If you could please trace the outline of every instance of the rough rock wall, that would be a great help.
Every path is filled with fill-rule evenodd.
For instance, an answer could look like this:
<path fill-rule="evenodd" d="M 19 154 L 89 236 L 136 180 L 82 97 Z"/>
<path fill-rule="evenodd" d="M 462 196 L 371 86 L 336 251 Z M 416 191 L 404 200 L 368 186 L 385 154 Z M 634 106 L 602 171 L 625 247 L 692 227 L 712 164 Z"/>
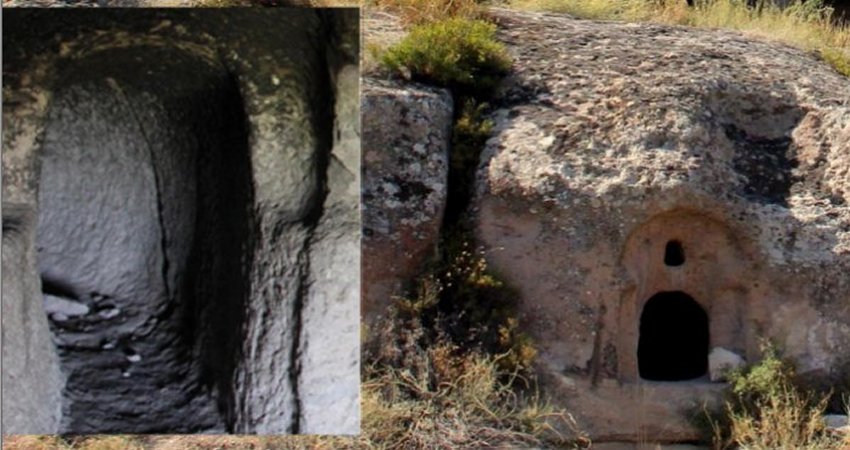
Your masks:
<path fill-rule="evenodd" d="M 356 209 L 357 196 L 331 187 L 338 209 L 323 208 L 329 186 L 341 174 L 330 168 L 333 133 L 335 53 L 356 52 L 356 35 L 349 32 L 329 40 L 339 23 L 356 21 L 356 10 L 329 12 L 278 9 L 219 11 L 78 11 L 73 15 L 47 10 L 7 10 L 4 70 L 4 238 L 17 242 L 18 253 L 3 251 L 4 276 L 18 275 L 20 290 L 3 292 L 4 338 L 4 432 L 56 432 L 58 393 L 63 393 L 63 432 L 230 431 L 268 433 L 299 432 L 305 403 L 299 396 L 301 371 L 318 372 L 323 361 L 300 361 L 308 324 L 324 323 L 325 308 L 305 313 L 312 273 L 339 269 L 310 261 L 329 236 L 356 240 L 356 229 L 334 215 Z M 344 373 L 334 393 L 345 398 L 345 414 L 310 416 L 327 427 L 349 432 L 357 415 L 357 386 L 356 315 L 339 319 L 338 338 L 350 343 L 336 348 Z M 63 391 L 38 289 L 42 285 L 68 384 Z M 325 283 L 343 308 L 357 308 L 357 290 Z M 356 129 L 356 111 L 339 106 L 338 129 Z M 35 388 L 44 394 L 44 403 L 19 394 Z M 348 81 L 336 97 L 345 98 L 356 85 Z M 339 146 L 353 148 L 357 136 L 346 136 Z M 35 239 L 36 214 L 40 217 L 38 244 Z M 327 222 L 321 235 L 314 233 L 322 221 Z"/>
<path fill-rule="evenodd" d="M 3 186 L 2 222 L 3 236 L 2 262 L 3 284 L 2 307 L 2 386 L 3 390 L 2 433 L 54 433 L 58 431 L 62 417 L 62 396 L 65 380 L 60 371 L 58 357 L 51 337 L 43 304 L 36 249 L 36 230 L 38 222 L 37 195 L 38 162 L 32 150 L 41 143 L 44 127 L 44 117 L 49 95 L 25 79 L 13 79 L 4 66 L 3 119 L 3 150 L 2 154 Z M 5 38 L 3 52 L 8 60 L 13 59 L 12 52 Z"/>
<path fill-rule="evenodd" d="M 169 49 L 140 48 L 132 50 L 106 50 L 80 60 L 57 81 L 41 147 L 37 249 L 44 288 L 64 284 L 76 291 L 63 296 L 60 289 L 45 299 L 50 312 L 63 302 L 50 316 L 68 382 L 65 430 L 121 429 L 123 423 L 146 408 L 150 424 L 180 424 L 180 431 L 217 427 L 213 405 L 194 404 L 199 372 L 191 367 L 191 342 L 181 342 L 182 318 L 193 313 L 182 309 L 197 296 L 219 305 L 245 292 L 239 248 L 250 232 L 241 210 L 250 202 L 250 177 L 243 109 L 237 92 L 220 67 L 211 66 Z M 92 388 L 90 380 L 100 378 L 109 373 L 110 386 Z M 165 386 L 156 403 L 147 398 L 152 386 Z M 112 405 L 109 415 L 93 414 L 103 402 Z M 227 336 L 227 325 L 217 320 L 211 328 Z M 134 61 L 163 61 L 152 69 Z M 134 75 L 140 71 L 147 71 L 143 80 Z M 74 305 L 81 314 L 69 310 Z"/>
<path fill-rule="evenodd" d="M 40 282 L 37 274 L 37 261 L 35 246 L 36 211 L 25 203 L 13 202 L 14 194 L 4 192 L 3 217 L 3 250 L 2 255 L 3 275 L 2 340 L 4 349 L 8 347 L 16 350 L 3 352 L 3 388 L 4 392 L 2 434 L 16 432 L 29 434 L 52 433 L 58 431 L 61 420 L 61 396 L 65 381 L 60 371 L 58 359 L 41 302 Z M 19 396 L 22 400 L 14 400 L 6 392 Z M 6 298 L 17 299 L 14 303 Z"/>
<path fill-rule="evenodd" d="M 496 104 L 494 135 L 485 150 L 478 176 L 477 235 L 486 246 L 488 263 L 520 291 L 521 321 L 538 342 L 540 366 L 550 394 L 578 414 L 580 424 L 597 439 L 691 439 L 697 436 L 682 412 L 716 395 L 722 385 L 699 380 L 650 386 L 639 379 L 637 353 L 642 307 L 658 292 L 685 292 L 708 313 L 712 345 L 727 348 L 752 361 L 758 357 L 760 339 L 769 338 L 797 363 L 803 376 L 829 384 L 847 376 L 850 339 L 850 169 L 850 81 L 803 51 L 733 33 L 644 24 L 618 24 L 574 20 L 562 15 L 498 11 L 494 13 L 515 60 L 515 69 Z M 665 244 L 680 241 L 686 261 L 677 267 L 664 263 Z"/>
<path fill-rule="evenodd" d="M 327 196 L 324 202 L 323 213 L 311 238 L 310 257 L 309 292 L 304 299 L 302 332 L 299 343 L 300 373 L 298 379 L 301 406 L 299 422 L 299 432 L 313 434 L 358 434 L 360 429 L 360 416 L 351 412 L 359 410 L 360 358 L 359 344 L 360 338 L 359 301 L 352 301 L 360 290 L 360 208 L 359 204 L 360 164 L 359 28 L 357 16 L 336 16 L 337 31 L 333 38 L 343 50 L 330 56 L 329 66 L 335 86 L 334 142 L 327 171 Z"/>
<path fill-rule="evenodd" d="M 365 52 L 361 61 L 363 80 L 361 92 L 363 125 L 362 246 L 361 289 L 361 313 L 365 327 L 373 326 L 378 318 L 386 314 L 394 298 L 406 295 L 428 262 L 436 253 L 446 203 L 453 110 L 453 100 L 448 90 L 394 80 L 382 71 L 375 61 Z M 363 12 L 363 38 L 367 45 L 390 46 L 402 39 L 406 33 L 397 16 L 374 8 L 366 8 Z"/>
<path fill-rule="evenodd" d="M 370 324 L 388 308 L 395 296 L 404 295 L 409 283 L 423 270 L 425 264 L 435 253 L 441 227 L 447 194 L 448 166 L 453 107 L 451 95 L 446 90 L 364 78 L 362 108 L 364 124 L 363 153 L 364 167 L 363 200 L 363 252 L 361 308 L 365 323 Z"/>

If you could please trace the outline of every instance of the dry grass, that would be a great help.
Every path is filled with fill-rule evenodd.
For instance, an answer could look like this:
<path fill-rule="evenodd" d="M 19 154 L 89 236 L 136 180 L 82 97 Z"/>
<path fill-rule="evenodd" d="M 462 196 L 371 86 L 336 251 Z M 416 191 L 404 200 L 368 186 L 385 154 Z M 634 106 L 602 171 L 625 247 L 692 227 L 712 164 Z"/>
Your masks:
<path fill-rule="evenodd" d="M 833 19 L 833 9 L 824 6 L 821 0 L 809 0 L 805 2 L 798 0 L 787 8 L 780 8 L 770 0 L 760 0 L 756 7 L 748 7 L 745 0 L 697 0 L 695 7 L 688 7 L 684 0 L 509 0 L 512 6 L 524 9 L 542 10 L 566 13 L 583 18 L 599 20 L 615 20 L 633 22 L 652 22 L 708 28 L 731 29 L 768 39 L 782 42 L 821 54 L 827 62 L 845 75 L 850 76 L 850 25 L 837 23 Z"/>
<path fill-rule="evenodd" d="M 813 406 L 807 397 L 793 390 L 785 389 L 757 403 L 757 414 L 730 410 L 729 414 L 732 422 L 731 438 L 741 450 L 774 450 L 778 449 L 813 450 L 836 449 L 842 445 L 835 437 L 825 433 L 823 415 L 825 400 Z"/>
<path fill-rule="evenodd" d="M 536 395 L 517 393 L 512 386 L 510 375 L 499 371 L 495 358 L 475 353 L 465 353 L 450 344 L 442 343 L 424 351 L 414 370 L 403 368 L 381 368 L 363 385 L 363 448 L 379 449 L 529 448 L 556 445 L 560 448 L 569 448 L 582 442 L 582 437 L 570 415 L 543 401 Z M 563 430 L 573 430 L 566 435 L 562 434 Z"/>
<path fill-rule="evenodd" d="M 448 336 L 446 319 L 424 319 L 436 305 L 443 288 L 434 278 L 424 278 L 416 298 L 398 300 L 396 306 L 389 311 L 386 318 L 373 325 L 363 345 L 364 362 L 362 396 L 362 448 L 380 449 L 534 448 L 539 447 L 572 448 L 587 441 L 567 412 L 553 406 L 538 396 L 534 383 L 519 375 L 522 371 L 518 367 L 508 371 L 501 362 L 514 350 L 495 355 L 455 343 Z"/>
<path fill-rule="evenodd" d="M 309 0 L 308 2 L 310 6 L 315 7 L 357 7 L 361 6 L 360 0 Z"/>
<path fill-rule="evenodd" d="M 13 436 L 3 436 L 3 450 L 64 450 L 68 448 L 67 444 L 59 438 L 55 436 L 41 436 L 19 435 Z"/>
<path fill-rule="evenodd" d="M 809 391 L 799 385 L 793 364 L 778 357 L 776 350 L 772 346 L 765 344 L 761 361 L 751 367 L 729 373 L 731 388 L 723 410 L 718 414 L 709 414 L 709 421 L 713 432 L 712 441 L 715 450 L 737 449 L 744 450 L 847 450 L 850 445 L 850 436 L 838 436 L 827 431 L 824 416 L 829 396 Z"/>
<path fill-rule="evenodd" d="M 402 23 L 406 26 L 435 22 L 452 18 L 462 18 L 473 19 L 481 17 L 483 11 L 476 0 L 371 0 L 369 6 L 381 8 L 391 12 L 399 17 Z"/>
<path fill-rule="evenodd" d="M 238 7 L 244 7 L 251 6 L 250 0 L 194 0 L 191 6 L 193 7 L 206 8 L 215 8 Z"/>
<path fill-rule="evenodd" d="M 3 450 L 146 450 L 139 437 L 118 435 L 110 436 L 99 436 L 72 438 L 65 439 L 55 436 L 25 436 L 4 436 L 3 443 Z"/>
<path fill-rule="evenodd" d="M 224 449 L 257 450 L 325 450 L 338 449 L 342 450 L 358 448 L 356 438 L 352 437 L 285 436 L 158 436 L 139 438 L 147 441 L 146 450 L 217 450 Z"/>

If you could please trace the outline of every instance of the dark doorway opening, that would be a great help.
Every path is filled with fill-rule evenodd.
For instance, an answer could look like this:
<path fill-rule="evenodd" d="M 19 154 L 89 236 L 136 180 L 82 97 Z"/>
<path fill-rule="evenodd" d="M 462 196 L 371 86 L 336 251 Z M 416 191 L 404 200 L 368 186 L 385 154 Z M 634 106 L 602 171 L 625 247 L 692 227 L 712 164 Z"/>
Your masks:
<path fill-rule="evenodd" d="M 647 380 L 660 381 L 680 381 L 698 378 L 706 374 L 708 366 L 709 332 L 708 316 L 704 309 L 688 295 L 679 291 L 658 293 L 648 300 L 643 309 L 640 320 L 638 351 L 638 364 L 640 377 Z"/>
<path fill-rule="evenodd" d="M 681 266 L 685 261 L 685 257 L 683 248 L 681 242 L 676 240 L 671 240 L 666 244 L 665 251 L 664 261 L 665 265 L 670 266 Z"/>

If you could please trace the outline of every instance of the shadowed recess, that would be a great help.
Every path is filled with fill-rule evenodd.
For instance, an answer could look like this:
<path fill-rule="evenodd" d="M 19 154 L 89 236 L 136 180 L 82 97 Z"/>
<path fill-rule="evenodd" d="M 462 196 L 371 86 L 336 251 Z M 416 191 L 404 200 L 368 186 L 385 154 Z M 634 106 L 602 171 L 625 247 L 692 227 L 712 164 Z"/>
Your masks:
<path fill-rule="evenodd" d="M 708 366 L 709 332 L 708 317 L 704 309 L 686 293 L 676 291 L 658 293 L 648 300 L 643 309 L 640 320 L 640 334 L 638 346 L 638 361 L 640 377 L 647 380 L 658 381 L 680 381 L 698 378 L 706 374 Z"/>
<path fill-rule="evenodd" d="M 64 395 L 62 431 L 71 433 L 112 432 L 128 433 L 225 431 L 233 428 L 233 375 L 241 343 L 253 238 L 251 170 L 244 106 L 233 77 L 222 67 L 177 49 L 141 46 L 101 51 L 63 66 L 45 128 L 39 199 L 38 256 L 46 308 L 67 382 Z"/>
<path fill-rule="evenodd" d="M 684 265 L 685 259 L 684 250 L 680 241 L 676 240 L 672 240 L 666 243 L 664 261 L 665 265 L 673 267 Z"/>

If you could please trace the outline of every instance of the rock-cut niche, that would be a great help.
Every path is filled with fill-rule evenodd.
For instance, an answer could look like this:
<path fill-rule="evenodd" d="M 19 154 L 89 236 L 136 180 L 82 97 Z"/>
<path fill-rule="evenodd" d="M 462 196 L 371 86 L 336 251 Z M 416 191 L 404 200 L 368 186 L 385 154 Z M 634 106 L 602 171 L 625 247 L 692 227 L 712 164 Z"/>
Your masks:
<path fill-rule="evenodd" d="M 37 247 L 46 309 L 67 381 L 63 399 L 62 431 L 74 433 L 101 432 L 192 432 L 232 430 L 233 423 L 233 376 L 242 338 L 240 334 L 249 288 L 252 233 L 252 179 L 245 108 L 235 80 L 224 67 L 180 50 L 165 47 L 141 46 L 101 51 L 60 65 L 46 124 L 41 156 Z"/>
<path fill-rule="evenodd" d="M 626 243 L 621 261 L 631 282 L 622 293 L 617 319 L 617 372 L 622 381 L 708 381 L 708 354 L 718 346 L 745 356 L 753 351 L 752 344 L 757 342 L 748 321 L 750 306 L 755 295 L 743 281 L 758 278 L 760 274 L 753 269 L 757 256 L 748 243 L 723 221 L 698 211 L 677 209 L 657 214 L 635 228 Z"/>

